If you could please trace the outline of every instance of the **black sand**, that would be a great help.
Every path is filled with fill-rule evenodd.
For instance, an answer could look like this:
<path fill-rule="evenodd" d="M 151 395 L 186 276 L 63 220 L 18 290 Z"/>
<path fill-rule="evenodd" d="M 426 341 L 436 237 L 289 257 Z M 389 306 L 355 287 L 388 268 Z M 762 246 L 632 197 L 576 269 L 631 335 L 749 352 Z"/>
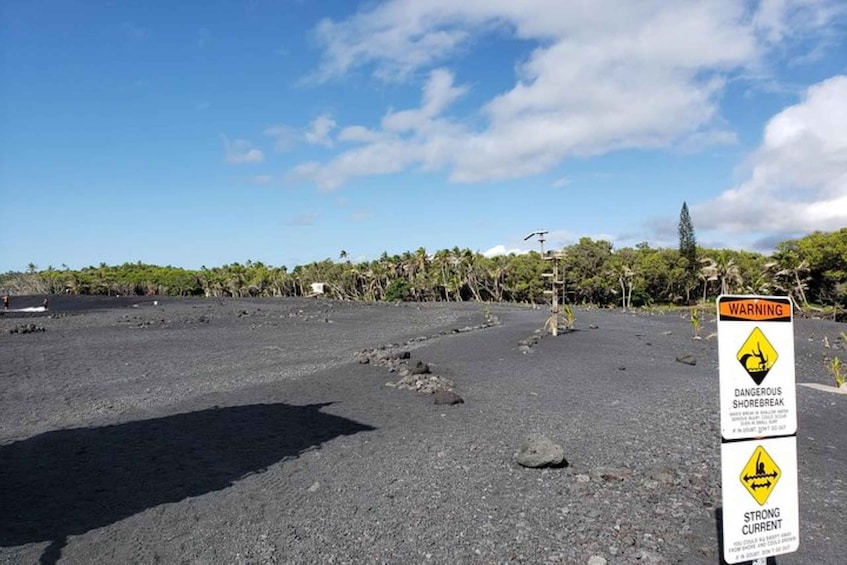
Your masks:
<path fill-rule="evenodd" d="M 481 304 L 374 305 L 308 300 L 187 300 L 142 298 L 84 299 L 56 297 L 48 314 L 0 315 L 0 562 L 17 563 L 584 563 L 601 557 L 611 563 L 719 563 L 720 504 L 717 351 L 716 339 L 692 340 L 688 321 L 676 314 L 651 315 L 591 310 L 577 311 L 577 332 L 543 339 L 524 355 L 517 346 L 544 322 L 543 310 L 492 306 L 501 326 L 453 333 L 485 322 Z M 847 397 L 798 386 L 801 529 L 801 551 L 776 558 L 778 563 L 842 563 L 847 547 L 844 534 Z M 436 407 L 430 398 L 384 386 L 396 377 L 383 368 L 354 362 L 357 350 L 424 338 L 409 345 L 413 360 L 428 361 L 436 374 L 453 379 L 466 404 Z M 847 352 L 831 349 L 844 326 L 822 321 L 796 320 L 797 382 L 830 383 L 822 357 Z M 525 435 L 539 430 L 563 445 L 570 467 L 533 471 L 516 466 L 511 457 Z M 44 333 L 8 334 L 22 323 L 44 327 Z M 694 367 L 674 361 L 683 352 L 697 356 Z M 714 332 L 714 322 L 705 323 L 703 336 Z"/>

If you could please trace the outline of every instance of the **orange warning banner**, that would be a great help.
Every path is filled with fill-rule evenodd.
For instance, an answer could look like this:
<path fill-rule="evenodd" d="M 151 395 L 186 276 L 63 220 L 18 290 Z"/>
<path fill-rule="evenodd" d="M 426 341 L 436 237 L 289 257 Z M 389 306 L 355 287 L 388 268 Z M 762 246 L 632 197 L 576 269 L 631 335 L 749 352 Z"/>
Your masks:
<path fill-rule="evenodd" d="M 792 316 L 792 310 L 791 301 L 787 298 L 775 297 L 771 298 L 757 297 L 720 297 L 719 302 L 719 315 L 721 321 L 782 321 L 791 322 Z"/>

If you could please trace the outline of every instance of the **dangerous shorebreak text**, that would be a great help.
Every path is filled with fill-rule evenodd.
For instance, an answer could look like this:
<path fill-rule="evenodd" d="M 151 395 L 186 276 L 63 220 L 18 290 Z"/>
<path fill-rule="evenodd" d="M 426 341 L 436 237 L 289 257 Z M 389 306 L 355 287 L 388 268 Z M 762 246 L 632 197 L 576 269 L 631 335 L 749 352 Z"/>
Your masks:
<path fill-rule="evenodd" d="M 735 388 L 735 398 L 732 405 L 733 409 L 756 407 L 780 407 L 784 406 L 784 400 L 781 387 L 766 387 L 762 388 L 754 387 L 748 388 Z"/>

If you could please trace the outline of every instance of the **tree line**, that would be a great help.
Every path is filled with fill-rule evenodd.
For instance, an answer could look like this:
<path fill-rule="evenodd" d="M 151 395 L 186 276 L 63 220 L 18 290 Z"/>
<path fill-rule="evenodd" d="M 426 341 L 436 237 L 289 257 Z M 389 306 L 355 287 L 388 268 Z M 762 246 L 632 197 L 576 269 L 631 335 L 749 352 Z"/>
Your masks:
<path fill-rule="evenodd" d="M 104 263 L 76 270 L 65 267 L 40 269 L 32 263 L 25 272 L 10 272 L 0 276 L 0 289 L 16 294 L 164 295 L 222 297 L 267 297 L 306 296 L 312 292 L 311 283 L 323 283 L 326 297 L 343 300 L 386 301 L 482 301 L 536 303 L 545 302 L 544 290 L 550 287 L 541 274 L 550 271 L 550 263 L 538 252 L 487 257 L 470 250 L 456 247 L 431 253 L 422 248 L 397 255 L 384 254 L 371 261 L 351 262 L 343 250 L 335 261 L 329 258 L 289 269 L 252 261 L 196 270 L 146 264 L 140 262 L 111 266 Z M 818 232 L 780 243 L 769 257 L 755 252 L 697 247 L 690 224 L 682 213 L 680 221 L 680 249 L 652 248 L 646 243 L 617 249 L 608 241 L 584 238 L 559 250 L 565 282 L 564 300 L 570 304 L 633 307 L 672 304 L 686 304 L 713 299 L 721 293 L 770 294 L 790 295 L 801 308 L 812 306 L 847 307 L 847 227 L 831 233 Z"/>

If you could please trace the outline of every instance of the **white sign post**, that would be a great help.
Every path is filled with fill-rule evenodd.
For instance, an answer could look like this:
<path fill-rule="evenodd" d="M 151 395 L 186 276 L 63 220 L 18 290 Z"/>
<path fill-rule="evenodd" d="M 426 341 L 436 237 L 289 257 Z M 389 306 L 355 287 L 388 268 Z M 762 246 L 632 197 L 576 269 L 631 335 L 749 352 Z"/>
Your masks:
<path fill-rule="evenodd" d="M 797 425 L 792 303 L 788 297 L 742 296 L 722 296 L 717 300 L 720 392 L 724 559 L 729 563 L 757 560 L 794 551 L 799 547 L 799 520 L 796 437 Z"/>

